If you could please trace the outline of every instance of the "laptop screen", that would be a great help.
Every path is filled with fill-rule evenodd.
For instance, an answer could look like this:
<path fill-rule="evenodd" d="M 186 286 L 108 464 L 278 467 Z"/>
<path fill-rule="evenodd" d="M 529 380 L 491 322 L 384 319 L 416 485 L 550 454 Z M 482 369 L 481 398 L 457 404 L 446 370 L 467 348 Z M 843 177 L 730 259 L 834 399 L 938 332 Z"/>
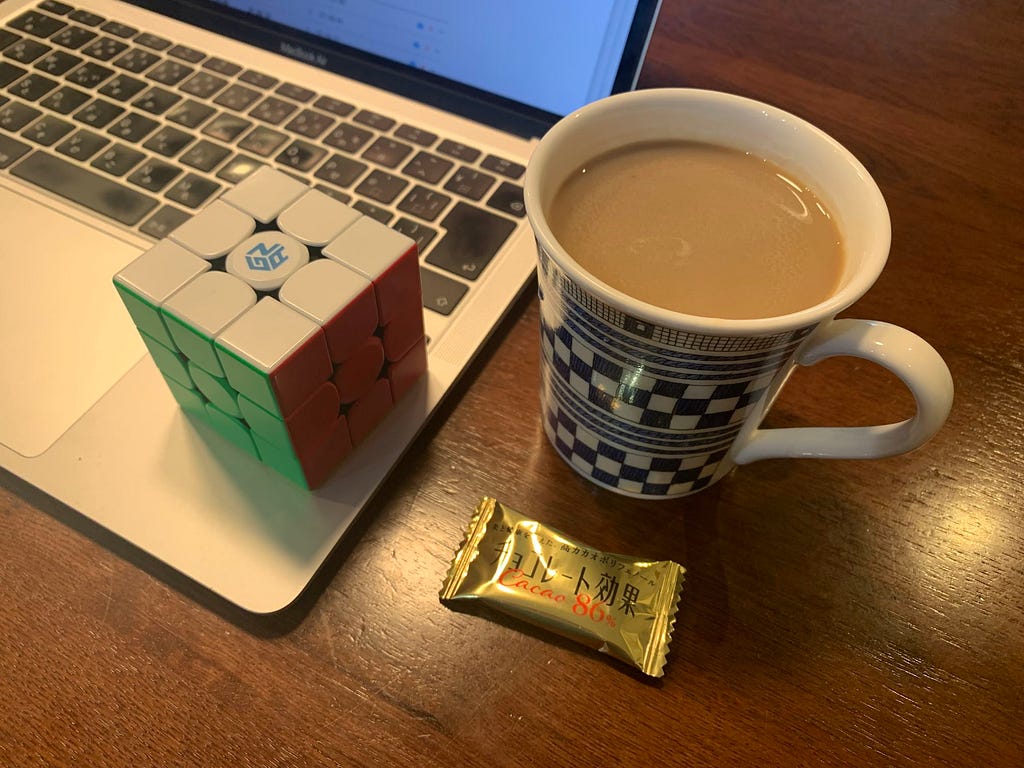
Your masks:
<path fill-rule="evenodd" d="M 524 135 L 538 135 L 557 118 L 593 100 L 634 86 L 657 13 L 660 0 L 577 0 L 551 3 L 544 0 L 493 1 L 413 0 L 214 0 L 186 3 L 144 0 L 140 4 L 223 34 L 227 32 L 246 41 Z"/>

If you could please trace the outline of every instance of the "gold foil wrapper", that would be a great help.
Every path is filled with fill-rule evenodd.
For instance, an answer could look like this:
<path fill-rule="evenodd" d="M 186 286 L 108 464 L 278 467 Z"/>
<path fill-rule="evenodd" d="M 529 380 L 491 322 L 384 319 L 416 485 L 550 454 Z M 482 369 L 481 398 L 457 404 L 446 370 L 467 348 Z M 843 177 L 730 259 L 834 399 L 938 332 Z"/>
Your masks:
<path fill-rule="evenodd" d="M 477 506 L 464 541 L 455 556 L 439 595 L 442 603 L 451 608 L 467 609 L 482 604 L 581 642 L 628 663 L 655 677 L 662 676 L 684 578 L 685 568 L 671 561 L 650 561 L 596 550 L 514 510 L 487 496 Z"/>

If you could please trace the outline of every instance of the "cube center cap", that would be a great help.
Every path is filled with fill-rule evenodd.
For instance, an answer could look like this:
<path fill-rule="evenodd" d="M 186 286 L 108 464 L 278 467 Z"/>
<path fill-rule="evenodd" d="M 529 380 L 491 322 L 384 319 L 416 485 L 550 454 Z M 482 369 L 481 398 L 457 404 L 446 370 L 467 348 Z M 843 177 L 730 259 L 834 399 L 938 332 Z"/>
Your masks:
<path fill-rule="evenodd" d="M 286 280 L 300 268 L 309 262 L 309 253 L 307 247 L 296 239 L 277 230 L 269 230 L 254 234 L 235 247 L 227 256 L 225 267 L 228 272 L 243 280 L 258 291 L 274 291 L 280 288 Z"/>

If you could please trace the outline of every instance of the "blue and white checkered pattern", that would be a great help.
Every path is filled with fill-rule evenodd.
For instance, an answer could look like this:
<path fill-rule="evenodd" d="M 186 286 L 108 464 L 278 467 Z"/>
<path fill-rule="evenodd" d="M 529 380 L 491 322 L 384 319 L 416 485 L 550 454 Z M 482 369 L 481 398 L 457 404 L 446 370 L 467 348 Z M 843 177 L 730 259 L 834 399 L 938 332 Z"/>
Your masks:
<path fill-rule="evenodd" d="M 546 433 L 556 449 L 574 469 L 597 483 L 627 494 L 653 498 L 682 495 L 702 489 L 729 470 L 727 455 L 744 422 L 754 413 L 813 326 L 762 337 L 711 336 L 660 327 L 625 315 L 574 284 L 541 249 L 539 274 L 541 306 L 542 392 Z"/>
<path fill-rule="evenodd" d="M 698 450 L 689 455 L 658 456 L 630 452 L 598 437 L 595 433 L 577 423 L 555 398 L 550 398 L 544 415 L 545 429 L 553 445 L 569 464 L 586 477 L 629 494 L 652 496 L 680 495 L 695 492 L 710 484 L 720 464 L 728 452 L 728 445 L 710 452 L 705 449 Z"/>

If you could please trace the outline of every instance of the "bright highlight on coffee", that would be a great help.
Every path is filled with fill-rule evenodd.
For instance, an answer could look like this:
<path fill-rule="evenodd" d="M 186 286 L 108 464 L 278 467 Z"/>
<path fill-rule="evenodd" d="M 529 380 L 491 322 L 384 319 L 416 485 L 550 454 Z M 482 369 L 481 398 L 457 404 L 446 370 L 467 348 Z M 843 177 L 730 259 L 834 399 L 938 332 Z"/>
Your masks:
<path fill-rule="evenodd" d="M 577 169 L 558 190 L 546 215 L 555 238 L 579 265 L 604 283 L 638 300 L 677 312 L 714 318 L 747 319 L 781 316 L 820 304 L 838 290 L 845 260 L 839 229 L 825 206 L 809 186 L 775 164 L 749 153 L 711 144 L 689 141 L 661 141 L 629 145 L 599 156 Z"/>

